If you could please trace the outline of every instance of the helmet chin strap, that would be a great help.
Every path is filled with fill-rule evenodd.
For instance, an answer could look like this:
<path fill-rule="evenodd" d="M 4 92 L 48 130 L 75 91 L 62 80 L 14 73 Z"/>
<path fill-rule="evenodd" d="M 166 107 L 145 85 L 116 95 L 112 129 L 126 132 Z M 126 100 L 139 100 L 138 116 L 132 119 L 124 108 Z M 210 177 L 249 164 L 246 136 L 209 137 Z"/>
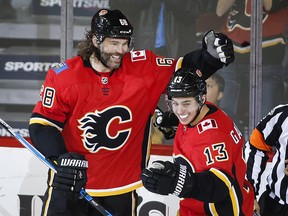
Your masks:
<path fill-rule="evenodd" d="M 198 109 L 195 116 L 191 121 L 189 124 L 192 125 L 192 123 L 196 120 L 199 115 L 201 110 L 204 105 L 206 100 L 201 98 L 202 96 L 203 95 L 198 95 L 198 98 L 196 100 L 198 105 Z"/>
<path fill-rule="evenodd" d="M 202 104 L 201 106 L 198 106 L 198 109 L 194 118 L 191 120 L 191 122 L 189 123 L 191 126 L 192 124 L 196 119 L 198 117 L 203 106 Z M 198 104 L 199 105 L 199 104 Z"/>

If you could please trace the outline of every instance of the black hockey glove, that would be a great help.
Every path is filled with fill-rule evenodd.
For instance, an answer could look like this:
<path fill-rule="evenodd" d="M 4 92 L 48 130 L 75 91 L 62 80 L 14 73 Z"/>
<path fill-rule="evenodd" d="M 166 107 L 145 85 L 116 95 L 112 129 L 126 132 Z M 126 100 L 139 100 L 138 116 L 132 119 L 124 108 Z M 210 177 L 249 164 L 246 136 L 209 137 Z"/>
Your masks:
<path fill-rule="evenodd" d="M 162 114 L 157 116 L 155 122 L 155 126 L 171 128 L 172 127 L 177 127 L 179 123 L 179 120 L 175 114 L 176 113 L 171 112 L 167 111 L 169 112 L 165 112 Z"/>
<path fill-rule="evenodd" d="M 173 194 L 179 197 L 183 197 L 191 193 L 193 183 L 191 175 L 187 170 L 187 166 L 180 164 L 175 164 L 168 161 L 156 161 L 152 163 L 152 167 L 148 169 L 144 169 L 140 177 L 141 177 L 144 187 L 151 192 L 163 195 Z"/>
<path fill-rule="evenodd" d="M 87 180 L 87 173 L 86 173 L 88 166 L 88 162 L 85 158 L 85 156 L 80 154 L 74 153 L 68 153 L 61 155 L 57 160 L 56 170 L 57 172 L 53 178 L 52 187 L 55 189 L 57 189 L 69 192 L 75 193 L 76 197 L 77 198 L 81 197 L 79 193 L 81 189 L 85 187 Z"/>
<path fill-rule="evenodd" d="M 154 126 L 158 128 L 164 135 L 165 139 L 170 140 L 168 139 L 173 139 L 175 136 L 176 130 L 178 126 L 179 122 L 179 121 L 176 115 L 172 112 L 166 112 L 157 116 L 155 121 Z"/>
<path fill-rule="evenodd" d="M 172 128 L 170 128 L 158 127 L 158 129 L 164 136 L 166 140 L 174 139 L 176 133 L 176 129 Z"/>
<path fill-rule="evenodd" d="M 226 66 L 234 61 L 234 51 L 233 44 L 230 38 L 228 38 L 225 34 L 221 33 L 215 33 L 211 30 L 204 34 L 202 43 L 203 49 L 207 49 L 208 53 L 214 57 L 215 58 L 220 59 L 220 61 L 224 63 Z"/>

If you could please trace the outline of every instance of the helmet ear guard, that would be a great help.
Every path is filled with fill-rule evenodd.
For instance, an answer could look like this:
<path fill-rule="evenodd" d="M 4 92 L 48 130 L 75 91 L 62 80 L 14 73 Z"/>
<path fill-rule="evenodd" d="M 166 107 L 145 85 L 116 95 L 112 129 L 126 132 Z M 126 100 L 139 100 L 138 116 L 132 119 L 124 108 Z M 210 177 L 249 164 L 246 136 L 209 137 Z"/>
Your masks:
<path fill-rule="evenodd" d="M 205 104 L 206 100 L 207 99 L 205 94 L 201 94 L 195 97 L 195 98 L 197 102 L 200 106 L 203 106 Z"/>
<path fill-rule="evenodd" d="M 105 37 L 104 35 L 95 34 L 96 39 L 96 43 L 99 44 L 102 42 L 103 42 L 103 41 Z"/>

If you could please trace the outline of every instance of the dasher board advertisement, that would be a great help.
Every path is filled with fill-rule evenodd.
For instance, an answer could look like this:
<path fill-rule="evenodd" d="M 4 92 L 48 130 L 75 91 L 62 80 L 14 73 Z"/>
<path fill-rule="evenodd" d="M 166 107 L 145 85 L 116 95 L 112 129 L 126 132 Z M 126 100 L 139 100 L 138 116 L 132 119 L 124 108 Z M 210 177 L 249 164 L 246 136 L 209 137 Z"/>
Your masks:
<path fill-rule="evenodd" d="M 3 141 L 0 144 L 0 171 L 1 169 L 0 178 L 0 216 L 37 216 L 41 215 L 41 210 L 43 202 L 42 199 L 46 189 L 47 174 L 48 170 L 46 166 L 26 149 L 25 148 L 9 147 L 4 147 Z M 138 189 L 139 198 L 138 205 L 138 216 L 173 216 L 177 215 L 179 205 L 179 201 L 177 197 L 172 195 L 170 196 L 163 196 L 151 193 L 143 187 Z M 172 156 L 165 156 L 151 155 L 151 162 L 155 160 L 172 160 Z"/>

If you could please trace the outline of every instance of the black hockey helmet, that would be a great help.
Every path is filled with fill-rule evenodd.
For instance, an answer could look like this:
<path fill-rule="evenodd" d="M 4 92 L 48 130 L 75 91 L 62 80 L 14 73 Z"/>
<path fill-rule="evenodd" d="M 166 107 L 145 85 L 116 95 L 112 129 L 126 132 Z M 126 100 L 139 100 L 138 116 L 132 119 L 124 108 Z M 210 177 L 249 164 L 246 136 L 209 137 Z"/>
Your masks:
<path fill-rule="evenodd" d="M 185 68 L 179 68 L 174 74 L 171 79 L 169 83 L 167 89 L 167 93 L 170 100 L 173 97 L 195 97 L 197 101 L 203 103 L 201 99 L 202 95 L 206 94 L 207 93 L 206 84 L 205 80 L 201 79 L 196 73 L 189 69 Z"/>
<path fill-rule="evenodd" d="M 100 9 L 95 15 L 94 15 L 91 21 L 91 31 L 96 34 L 97 39 L 100 44 L 103 41 L 105 37 L 124 38 L 125 38 L 129 39 L 130 44 L 133 39 L 133 27 L 128 20 L 124 14 L 119 10 Z"/>

